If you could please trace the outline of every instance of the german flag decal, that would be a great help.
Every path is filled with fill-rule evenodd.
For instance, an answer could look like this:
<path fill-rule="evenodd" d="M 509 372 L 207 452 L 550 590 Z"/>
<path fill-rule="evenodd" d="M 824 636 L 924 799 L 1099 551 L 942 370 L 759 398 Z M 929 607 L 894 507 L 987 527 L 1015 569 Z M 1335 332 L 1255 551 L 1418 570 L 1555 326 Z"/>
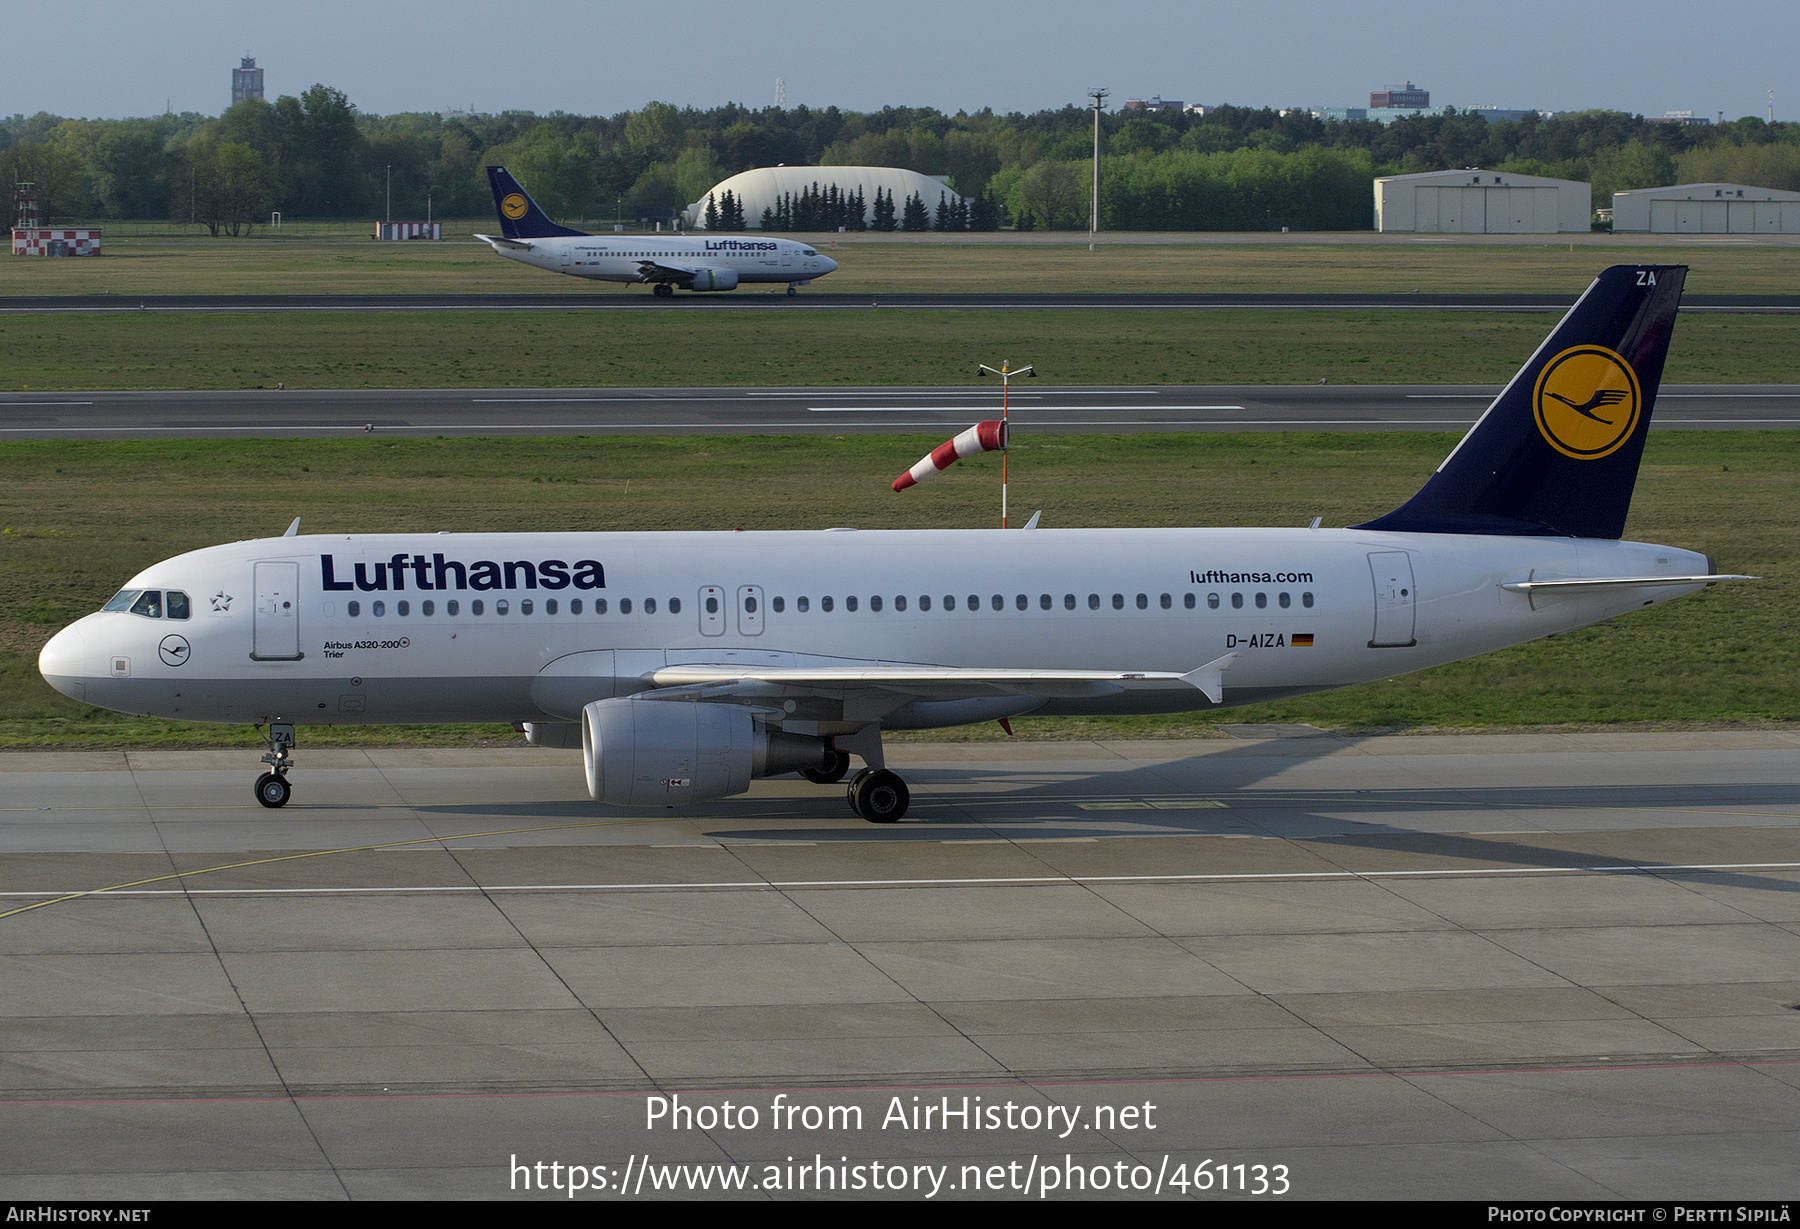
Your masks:
<path fill-rule="evenodd" d="M 1314 642 L 1314 635 L 1310 633 L 1297 633 L 1292 636 L 1290 641 L 1291 647 L 1312 647 Z"/>

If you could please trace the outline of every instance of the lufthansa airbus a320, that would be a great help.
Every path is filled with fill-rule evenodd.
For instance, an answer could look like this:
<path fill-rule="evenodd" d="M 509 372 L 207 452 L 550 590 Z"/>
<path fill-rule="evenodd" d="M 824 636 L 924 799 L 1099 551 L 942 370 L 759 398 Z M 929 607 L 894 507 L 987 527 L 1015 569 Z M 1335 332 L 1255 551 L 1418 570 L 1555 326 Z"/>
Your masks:
<path fill-rule="evenodd" d="M 1398 510 L 1350 528 L 1061 529 L 759 532 L 289 535 L 209 548 L 175 557 L 135 575 L 106 606 L 58 633 L 41 652 L 40 671 L 55 688 L 78 701 L 139 715 L 258 725 L 270 746 L 254 794 L 267 807 L 288 802 L 295 731 L 308 724 L 516 722 L 534 744 L 582 748 L 591 797 L 606 804 L 657 805 L 708 801 L 743 792 L 754 778 L 797 772 L 817 783 L 839 782 L 858 758 L 847 801 L 863 819 L 891 823 L 907 812 L 908 788 L 883 762 L 882 732 L 1040 715 L 1171 713 L 1259 702 L 1399 675 L 1612 618 L 1730 579 L 1705 554 L 1621 538 L 1686 272 L 1682 267 L 1618 266 L 1602 273 L 1424 486 Z"/>

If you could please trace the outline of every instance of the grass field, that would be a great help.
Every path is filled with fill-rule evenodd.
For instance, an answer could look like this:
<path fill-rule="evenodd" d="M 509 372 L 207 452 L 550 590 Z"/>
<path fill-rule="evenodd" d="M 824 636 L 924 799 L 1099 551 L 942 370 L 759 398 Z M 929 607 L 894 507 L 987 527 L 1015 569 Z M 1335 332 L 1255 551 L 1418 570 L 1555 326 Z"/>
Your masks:
<path fill-rule="evenodd" d="M 1091 254 L 1079 235 L 1001 235 L 950 243 L 942 236 L 794 236 L 820 243 L 836 241 L 840 269 L 815 285 L 821 291 L 874 295 L 903 292 L 1094 292 L 1577 293 L 1602 268 L 1613 263 L 1670 263 L 1690 265 L 1688 291 L 1695 293 L 1793 293 L 1800 280 L 1800 246 L 1700 241 L 1664 243 L 1633 236 L 1572 236 L 1569 242 L 1465 244 L 1400 236 L 1345 235 L 1335 241 L 1276 243 L 1263 236 L 1168 237 L 1142 234 L 1116 237 Z M 105 256 L 79 259 L 13 258 L 0 264 L 0 295 L 171 294 L 527 293 L 589 297 L 647 293 L 647 287 L 585 281 L 522 266 L 467 238 L 438 242 L 378 243 L 361 239 L 134 239 L 109 233 Z M 366 236 L 368 224 L 333 224 Z"/>
<path fill-rule="evenodd" d="M 1539 344 L 1553 317 L 1531 314 L 1349 311 L 993 311 L 717 312 L 702 306 L 640 312 L 216 314 L 0 315 L 0 389 L 325 387 L 329 388 L 912 384 L 974 383 L 975 362 L 1030 362 L 1057 384 L 1274 384 L 1501 383 Z M 1676 332 L 1664 378 L 1675 383 L 1800 383 L 1800 315 L 1684 315 Z"/>
<path fill-rule="evenodd" d="M 924 436 L 158 442 L 122 443 L 17 442 L 0 445 L 0 746 L 250 745 L 248 730 L 129 719 L 76 705 L 51 692 L 35 674 L 35 651 L 56 628 L 96 607 L 142 566 L 188 549 L 281 531 L 297 513 L 306 531 L 897 527 L 990 527 L 997 518 L 997 475 L 991 462 L 965 462 L 919 491 L 894 496 L 886 482 L 938 439 Z M 1406 678 L 1225 714 L 1230 721 L 1305 721 L 1342 728 L 1695 721 L 1790 721 L 1800 718 L 1800 664 L 1788 598 L 1800 549 L 1790 516 L 1800 492 L 1800 432 L 1656 434 L 1650 442 L 1627 535 L 1712 553 L 1724 569 L 1767 575 L 1765 582 L 1721 587 L 1609 624 Z M 1020 436 L 1012 451 L 1013 509 L 1043 509 L 1046 526 L 1262 524 L 1348 523 L 1388 510 L 1412 493 L 1454 442 L 1448 435 Z M 1178 718 L 1072 723 L 1023 720 L 1020 735 L 1204 733 L 1211 725 Z M 502 729 L 456 728 L 309 732 L 305 742 L 454 740 L 508 736 Z"/>

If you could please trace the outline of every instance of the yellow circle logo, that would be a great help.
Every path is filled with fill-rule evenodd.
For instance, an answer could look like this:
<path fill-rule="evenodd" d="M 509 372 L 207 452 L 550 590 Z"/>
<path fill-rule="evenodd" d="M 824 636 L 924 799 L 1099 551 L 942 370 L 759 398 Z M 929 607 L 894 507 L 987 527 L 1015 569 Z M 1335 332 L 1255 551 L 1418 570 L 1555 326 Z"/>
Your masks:
<path fill-rule="evenodd" d="M 515 221 L 525 216 L 528 210 L 528 201 L 520 194 L 514 193 L 505 197 L 501 203 L 501 212 L 507 218 Z"/>
<path fill-rule="evenodd" d="M 1604 458 L 1618 449 L 1631 435 L 1640 414 L 1642 399 L 1635 372 L 1624 358 L 1610 349 L 1593 344 L 1566 349 L 1547 363 L 1537 381 L 1534 399 L 1535 418 L 1540 432 L 1553 448 L 1571 458 L 1586 460 Z"/>

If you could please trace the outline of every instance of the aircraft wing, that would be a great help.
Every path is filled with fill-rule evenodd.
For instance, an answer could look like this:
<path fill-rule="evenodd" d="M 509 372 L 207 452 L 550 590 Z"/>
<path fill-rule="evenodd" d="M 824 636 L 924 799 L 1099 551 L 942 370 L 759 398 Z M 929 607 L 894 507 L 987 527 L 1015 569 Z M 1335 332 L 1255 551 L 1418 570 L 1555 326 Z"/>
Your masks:
<path fill-rule="evenodd" d="M 645 282 L 655 283 L 659 282 L 682 283 L 692 281 L 696 276 L 696 270 L 665 265 L 649 258 L 637 262 L 640 279 Z"/>
<path fill-rule="evenodd" d="M 855 691 L 876 690 L 935 701 L 1002 695 L 1018 695 L 1060 698 L 1099 696 L 1142 687 L 1195 687 L 1216 704 L 1222 701 L 1222 674 L 1239 655 L 1232 652 L 1187 672 L 1048 670 L 897 665 L 755 668 L 739 664 L 670 666 L 651 672 L 645 679 L 660 689 L 694 689 L 707 696 L 753 699 L 792 694 L 842 694 Z"/>
<path fill-rule="evenodd" d="M 531 242 L 477 233 L 475 237 L 487 243 L 495 249 L 530 250 L 534 246 Z"/>

